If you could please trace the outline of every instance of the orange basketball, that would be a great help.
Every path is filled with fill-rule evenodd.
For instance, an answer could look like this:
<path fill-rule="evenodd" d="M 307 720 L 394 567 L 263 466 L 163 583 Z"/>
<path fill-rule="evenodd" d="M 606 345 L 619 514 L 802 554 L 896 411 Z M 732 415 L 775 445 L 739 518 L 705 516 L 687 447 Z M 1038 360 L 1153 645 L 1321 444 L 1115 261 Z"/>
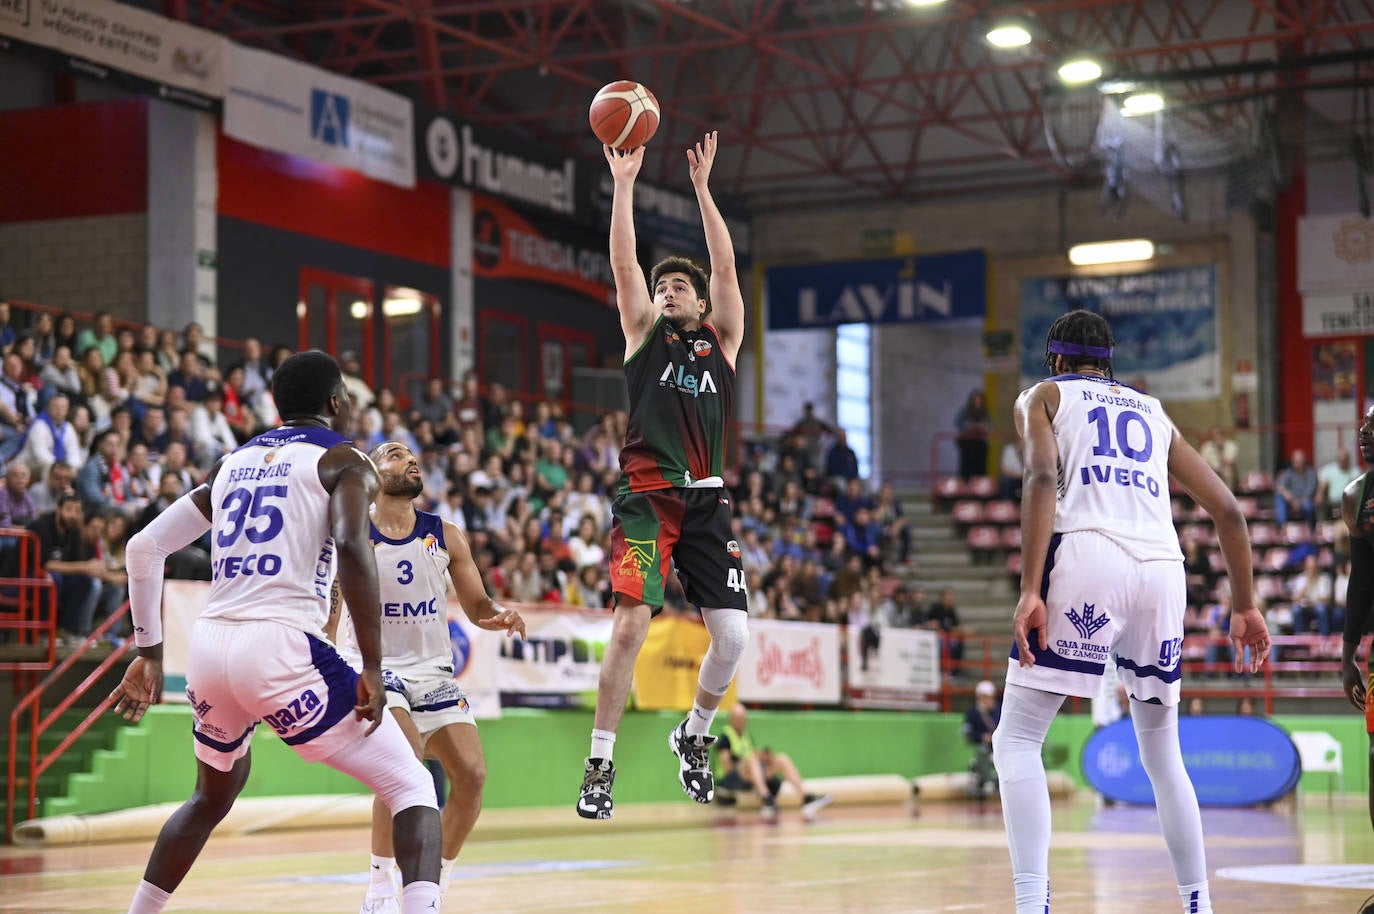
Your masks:
<path fill-rule="evenodd" d="M 597 92 L 590 106 L 589 121 L 591 128 L 600 141 L 618 150 L 634 149 L 645 144 L 655 133 L 659 123 L 659 106 L 653 93 L 641 84 L 630 80 L 620 80 L 607 85 Z"/>

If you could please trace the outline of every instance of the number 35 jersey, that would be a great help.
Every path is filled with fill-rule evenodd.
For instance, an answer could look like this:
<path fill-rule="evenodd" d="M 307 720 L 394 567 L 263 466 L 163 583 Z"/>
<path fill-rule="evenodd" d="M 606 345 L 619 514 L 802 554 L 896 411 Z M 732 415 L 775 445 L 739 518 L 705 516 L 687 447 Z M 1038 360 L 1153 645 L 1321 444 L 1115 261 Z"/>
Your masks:
<path fill-rule="evenodd" d="M 275 621 L 322 638 L 336 562 L 330 522 L 330 496 L 320 481 L 318 464 L 328 450 L 348 439 L 332 430 L 317 426 L 286 426 L 261 434 L 233 452 L 221 466 L 212 487 L 212 522 L 211 537 L 212 586 L 203 618 L 230 621 Z"/>
<path fill-rule="evenodd" d="M 1168 457 L 1174 428 L 1158 399 L 1108 379 L 1082 375 L 1063 375 L 1049 379 L 1060 388 L 1060 405 L 1052 424 L 1059 451 L 1059 489 L 1054 531 L 1058 533 L 1092 530 L 1111 538 L 1137 560 L 1183 560 L 1173 521 L 1169 493 Z"/>

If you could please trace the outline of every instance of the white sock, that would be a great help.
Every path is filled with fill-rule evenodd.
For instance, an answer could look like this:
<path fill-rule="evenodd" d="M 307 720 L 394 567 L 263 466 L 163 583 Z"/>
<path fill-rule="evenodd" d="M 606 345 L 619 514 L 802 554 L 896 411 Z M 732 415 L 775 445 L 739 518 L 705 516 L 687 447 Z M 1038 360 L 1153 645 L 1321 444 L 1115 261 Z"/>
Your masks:
<path fill-rule="evenodd" d="M 128 914 L 161 914 L 172 894 L 144 880 L 142 880 L 131 903 Z"/>
<path fill-rule="evenodd" d="M 1048 861 L 1051 832 L 1051 805 L 1041 752 L 1045 736 L 1063 700 L 1063 696 L 1010 683 L 1005 690 L 1002 716 L 993 737 L 994 754 L 1016 893 L 1017 914 L 1044 914 L 1048 909 Z"/>
<path fill-rule="evenodd" d="M 1049 881 L 1047 876 L 1027 875 L 1016 875 L 1014 879 L 1016 914 L 1049 914 Z"/>
<path fill-rule="evenodd" d="M 396 860 L 392 857 L 384 857 L 373 854 L 371 858 L 371 885 L 391 889 L 393 885 L 393 875 L 396 869 Z"/>
<path fill-rule="evenodd" d="M 1153 787 L 1158 815 L 1178 886 L 1206 886 L 1207 874 L 1201 817 L 1195 790 L 1184 766 L 1178 738 L 1177 708 L 1131 700 L 1131 714 L 1137 738 L 1141 760 Z M 1199 911 L 1209 911 L 1210 907 L 1199 907 Z"/>
<path fill-rule="evenodd" d="M 441 894 L 446 894 L 451 877 L 452 871 L 456 863 L 456 858 L 452 859 L 442 859 L 441 863 L 440 884 Z"/>
<path fill-rule="evenodd" d="M 1210 901 L 1209 887 L 1207 881 L 1198 883 L 1179 886 L 1179 893 L 1183 903 L 1184 914 L 1212 914 L 1213 910 Z"/>
<path fill-rule="evenodd" d="M 439 910 L 441 895 L 438 884 L 431 882 L 424 882 L 416 881 L 405 885 L 402 894 L 402 914 L 430 914 Z"/>
<path fill-rule="evenodd" d="M 590 757 L 596 759 L 611 760 L 613 756 L 613 749 L 617 734 L 613 731 L 593 729 L 591 743 Z"/>
<path fill-rule="evenodd" d="M 686 722 L 685 732 L 689 735 L 708 735 L 717 710 L 703 707 L 699 702 L 694 702 L 691 712 Z"/>

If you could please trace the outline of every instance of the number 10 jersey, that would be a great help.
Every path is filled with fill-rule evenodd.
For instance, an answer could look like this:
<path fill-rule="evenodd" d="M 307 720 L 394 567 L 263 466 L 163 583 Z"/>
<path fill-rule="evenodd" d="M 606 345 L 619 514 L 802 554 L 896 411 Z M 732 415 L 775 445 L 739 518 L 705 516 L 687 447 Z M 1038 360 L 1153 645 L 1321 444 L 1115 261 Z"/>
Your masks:
<path fill-rule="evenodd" d="M 1140 561 L 1183 559 L 1173 522 L 1169 490 L 1168 458 L 1174 428 L 1158 399 L 1108 379 L 1083 375 L 1063 375 L 1050 379 L 1060 387 L 1060 405 L 1052 424 L 1059 451 L 1059 488 L 1054 532 L 1096 531 L 1116 541 L 1130 555 Z"/>
<path fill-rule="evenodd" d="M 317 426 L 286 426 L 261 434 L 233 452 L 222 464 L 212 486 L 212 522 L 211 537 L 212 586 L 203 618 L 237 622 L 274 621 L 322 638 L 336 563 L 330 520 L 330 496 L 320 481 L 318 463 L 330 448 L 348 439 L 332 430 Z"/>

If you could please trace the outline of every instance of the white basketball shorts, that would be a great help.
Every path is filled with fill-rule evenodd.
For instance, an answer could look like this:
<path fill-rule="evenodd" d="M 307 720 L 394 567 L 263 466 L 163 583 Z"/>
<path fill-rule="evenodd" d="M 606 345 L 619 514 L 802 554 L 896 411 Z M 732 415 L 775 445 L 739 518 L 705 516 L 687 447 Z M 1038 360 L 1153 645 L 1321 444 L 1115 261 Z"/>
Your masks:
<path fill-rule="evenodd" d="M 386 668 L 383 673 L 388 708 L 400 708 L 410 715 L 425 743 L 433 733 L 448 725 L 462 723 L 476 725 L 468 698 L 457 680 L 449 672 L 427 668 Z"/>
<path fill-rule="evenodd" d="M 194 624 L 188 655 L 187 694 L 193 708 L 196 758 L 224 772 L 248 752 L 250 736 L 261 719 L 307 761 L 322 761 L 355 740 L 364 738 L 371 721 L 355 719 L 357 673 L 337 653 L 331 644 L 298 629 L 275 622 L 229 622 L 201 619 Z"/>
<path fill-rule="evenodd" d="M 1109 652 L 1116 658 L 1117 674 L 1133 698 L 1173 706 L 1179 702 L 1181 649 L 1186 601 L 1186 580 L 1182 561 L 1139 561 L 1106 535 L 1085 531 L 1053 536 L 1041 588 L 1047 611 L 1047 648 L 1041 651 L 1036 631 L 1029 636 L 1036 663 L 1030 669 L 1019 666 L 1019 650 L 1013 645 L 1006 681 L 1053 693 L 1089 698 L 1096 696 Z"/>

